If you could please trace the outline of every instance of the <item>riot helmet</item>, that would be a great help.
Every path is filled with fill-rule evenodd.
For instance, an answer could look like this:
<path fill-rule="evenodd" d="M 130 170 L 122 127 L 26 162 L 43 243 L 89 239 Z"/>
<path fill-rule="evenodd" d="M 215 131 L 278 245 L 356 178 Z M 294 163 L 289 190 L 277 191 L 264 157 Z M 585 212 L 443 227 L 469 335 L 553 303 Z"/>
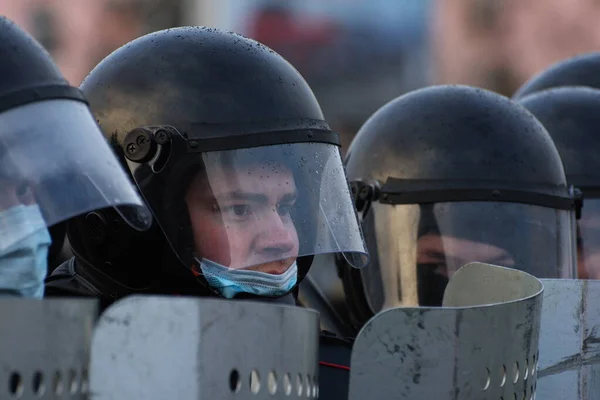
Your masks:
<path fill-rule="evenodd" d="M 194 282 L 199 294 L 224 294 L 214 290 L 216 282 L 251 271 L 282 276 L 297 264 L 298 281 L 305 275 L 315 254 L 342 252 L 352 266 L 361 267 L 367 263 L 366 251 L 341 161 L 338 135 L 330 129 L 310 88 L 298 71 L 277 53 L 261 44 L 236 34 L 202 27 L 181 27 L 148 34 L 118 49 L 98 64 L 80 85 L 105 136 L 129 170 L 132 178 L 154 215 L 155 229 L 135 237 L 123 231 L 114 233 L 111 222 L 115 217 L 98 214 L 72 222 L 69 235 L 74 251 L 93 266 L 114 277 L 124 271 L 116 280 L 128 280 L 129 287 L 142 289 L 141 275 L 167 276 Z M 255 275 L 243 277 L 245 284 L 259 288 L 262 284 Z M 143 284 L 146 291 L 158 283 L 150 280 Z M 201 291 L 193 275 L 206 288 L 210 291 Z M 99 241 L 90 231 L 103 232 Z M 243 291 L 241 297 L 260 293 Z M 153 271 L 152 264 L 162 264 Z"/>
<path fill-rule="evenodd" d="M 448 280 L 457 269 L 470 262 L 478 261 L 522 270 L 538 277 L 565 278 L 575 277 L 572 235 L 576 195 L 567 187 L 563 166 L 552 140 L 541 124 L 523 108 L 505 97 L 483 89 L 451 85 L 429 87 L 400 96 L 382 107 L 366 121 L 351 144 L 345 160 L 346 172 L 351 185 L 371 260 L 369 267 L 360 271 L 351 271 L 339 260 L 344 287 L 353 323 L 359 327 L 371 316 L 385 308 L 397 306 L 440 306 Z"/>
<path fill-rule="evenodd" d="M 519 103 L 529 110 L 545 127 L 554 141 L 562 159 L 568 184 L 573 185 L 583 192 L 584 206 L 581 211 L 581 217 L 577 221 L 578 277 L 600 279 L 600 160 L 597 155 L 600 148 L 600 140 L 597 129 L 600 124 L 600 90 L 582 87 L 561 87 L 534 93 L 520 99 Z"/>
<path fill-rule="evenodd" d="M 32 37 L 7 18 L 0 17 L 0 146 L 0 226 L 0 253 L 4 254 L 34 232 L 41 231 L 71 217 L 94 210 L 112 207 L 134 230 L 147 230 L 151 223 L 151 215 L 127 177 L 125 172 L 104 140 L 80 90 L 68 84 L 44 48 Z M 64 237 L 64 229 L 57 228 L 55 241 L 60 244 Z"/>
<path fill-rule="evenodd" d="M 533 77 L 520 88 L 513 96 L 514 99 L 519 99 L 529 95 L 546 89 L 564 86 L 585 86 L 593 88 L 600 89 L 600 77 L 597 72 L 600 68 L 600 52 L 594 52 L 573 57 L 557 62 Z"/>

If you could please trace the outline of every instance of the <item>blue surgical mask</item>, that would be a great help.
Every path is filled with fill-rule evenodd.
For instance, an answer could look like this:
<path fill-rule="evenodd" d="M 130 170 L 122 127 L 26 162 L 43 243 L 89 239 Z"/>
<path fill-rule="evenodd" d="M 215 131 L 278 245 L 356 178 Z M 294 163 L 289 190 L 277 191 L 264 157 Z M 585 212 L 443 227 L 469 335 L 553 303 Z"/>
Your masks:
<path fill-rule="evenodd" d="M 278 296 L 283 295 L 291 290 L 297 282 L 297 265 L 295 261 L 284 273 L 279 275 L 250 270 L 236 270 L 228 268 L 210 260 L 204 259 L 198 261 L 204 276 L 211 288 L 215 289 L 224 297 L 230 299 L 240 293 L 248 293 L 263 296 Z"/>
<path fill-rule="evenodd" d="M 0 293 L 5 292 L 13 293 L 23 297 L 42 299 L 44 292 L 44 280 L 47 274 L 47 260 L 48 250 L 51 243 L 51 238 L 38 205 L 20 205 L 0 212 Z"/>

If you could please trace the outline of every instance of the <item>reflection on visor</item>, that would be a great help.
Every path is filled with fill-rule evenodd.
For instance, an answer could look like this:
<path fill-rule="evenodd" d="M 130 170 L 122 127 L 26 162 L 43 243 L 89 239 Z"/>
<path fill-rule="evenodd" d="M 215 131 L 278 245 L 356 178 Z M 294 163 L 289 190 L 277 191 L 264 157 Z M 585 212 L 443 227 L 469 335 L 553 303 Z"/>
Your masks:
<path fill-rule="evenodd" d="M 195 256 L 232 269 L 249 269 L 274 274 L 282 274 L 298 257 L 328 253 L 346 252 L 350 254 L 357 268 L 367 264 L 366 253 L 337 147 L 320 143 L 295 143 L 243 149 L 190 154 L 178 160 L 178 164 L 188 164 L 188 184 L 183 194 L 193 240 Z M 182 213 L 178 209 L 172 208 L 156 216 L 174 249 L 181 256 L 186 253 L 185 243 L 179 237 L 181 229 L 164 229 L 174 216 Z M 153 200 L 149 191 L 142 190 L 151 206 Z M 142 178 L 142 173 L 133 176 Z M 174 200 L 173 207 L 179 203 Z"/>
<path fill-rule="evenodd" d="M 558 210 L 537 206 L 513 203 L 473 202 L 455 202 L 419 205 L 400 205 L 392 206 L 375 203 L 370 216 L 365 223 L 365 232 L 376 245 L 377 258 L 362 275 L 371 306 L 374 310 L 401 305 L 412 306 L 441 306 L 444 291 L 450 277 L 463 265 L 473 262 L 481 262 L 519 269 L 541 278 L 574 278 L 575 274 L 572 262 L 572 242 L 570 237 L 572 214 L 566 210 Z"/>
<path fill-rule="evenodd" d="M 581 219 L 577 221 L 577 240 L 578 262 L 578 273 L 580 279 L 600 279 L 600 199 L 588 198 L 585 201 Z"/>
<path fill-rule="evenodd" d="M 61 99 L 32 103 L 0 113 L 0 177 L 2 184 L 0 191 L 0 207 L 10 207 L 15 204 L 36 204 L 41 210 L 47 227 L 86 212 L 110 207 L 114 207 L 134 229 L 147 230 L 151 224 L 151 214 L 136 192 L 101 133 L 86 105 L 76 101 Z"/>

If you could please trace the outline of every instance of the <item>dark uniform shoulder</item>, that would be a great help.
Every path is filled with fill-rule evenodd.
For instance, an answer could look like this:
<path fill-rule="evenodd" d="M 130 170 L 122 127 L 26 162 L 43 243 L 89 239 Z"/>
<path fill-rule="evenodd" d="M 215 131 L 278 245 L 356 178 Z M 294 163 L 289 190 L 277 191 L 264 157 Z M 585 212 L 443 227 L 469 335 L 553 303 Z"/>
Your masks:
<path fill-rule="evenodd" d="M 45 283 L 45 296 L 48 297 L 83 296 L 88 297 L 100 296 L 100 292 L 93 284 L 77 273 L 75 266 L 75 258 L 72 258 L 65 262 L 55 269 L 50 276 L 47 277 Z"/>
<path fill-rule="evenodd" d="M 336 334 L 326 331 L 322 331 L 320 337 L 319 364 L 319 398 L 328 400 L 335 399 L 342 399 L 346 400 L 348 397 L 351 353 L 352 351 L 353 339 L 337 336 Z"/>

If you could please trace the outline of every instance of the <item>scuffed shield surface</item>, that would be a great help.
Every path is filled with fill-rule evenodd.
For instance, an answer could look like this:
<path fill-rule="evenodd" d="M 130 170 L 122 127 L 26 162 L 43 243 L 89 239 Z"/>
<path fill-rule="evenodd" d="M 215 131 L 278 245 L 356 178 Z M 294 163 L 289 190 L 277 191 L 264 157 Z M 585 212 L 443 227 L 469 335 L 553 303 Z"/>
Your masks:
<path fill-rule="evenodd" d="M 545 288 L 540 339 L 539 381 L 537 398 L 551 400 L 576 399 L 600 399 L 600 281 L 576 280 L 542 279 Z"/>
<path fill-rule="evenodd" d="M 0 399 L 74 399 L 82 400 L 88 398 L 88 374 L 89 352 L 94 324 L 98 314 L 98 305 L 96 300 L 88 299 L 48 299 L 42 300 L 11 298 L 1 298 L 0 303 L 0 314 L 4 316 L 4 322 L 0 326 L 0 379 L 2 383 L 0 390 Z"/>
<path fill-rule="evenodd" d="M 448 399 L 461 400 L 484 399 L 531 399 L 536 389 L 539 332 L 541 316 L 543 285 L 539 280 L 521 271 L 472 262 L 455 273 L 446 290 L 443 308 L 393 308 L 382 312 L 369 321 L 359 334 L 354 345 L 351 363 L 350 400 L 360 400 L 368 398 L 389 399 Z"/>
<path fill-rule="evenodd" d="M 318 351 L 319 329 L 318 313 L 300 308 L 260 302 L 185 298 L 132 296 L 115 303 L 100 318 L 93 338 L 90 371 L 90 385 L 94 400 L 138 399 L 151 400 L 178 399 L 184 400 L 231 399 L 316 398 L 318 394 Z"/>

